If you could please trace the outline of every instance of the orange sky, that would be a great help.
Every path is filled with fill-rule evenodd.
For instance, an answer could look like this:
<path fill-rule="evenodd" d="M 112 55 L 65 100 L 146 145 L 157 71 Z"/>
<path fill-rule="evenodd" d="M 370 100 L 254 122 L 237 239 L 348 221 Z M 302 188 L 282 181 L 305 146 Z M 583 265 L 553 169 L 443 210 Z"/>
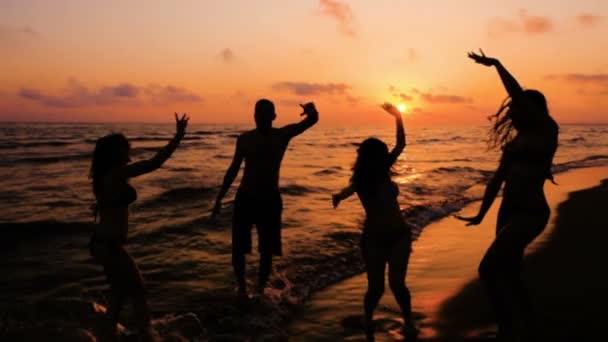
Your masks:
<path fill-rule="evenodd" d="M 374 123 L 381 114 L 376 105 L 384 101 L 407 104 L 410 122 L 422 124 L 457 124 L 480 123 L 500 105 L 505 93 L 495 72 L 466 59 L 466 52 L 481 46 L 488 55 L 496 56 L 513 72 L 523 86 L 544 91 L 557 122 L 608 123 L 608 1 L 583 0 L 533 1 L 468 0 L 458 1 L 340 0 L 290 1 L 279 0 L 171 1 L 133 1 L 1 0 L 0 5 L 0 47 L 2 74 L 0 81 L 0 121 L 133 121 L 146 122 L 171 121 L 173 111 L 189 112 L 194 123 L 251 123 L 253 103 L 262 96 L 275 101 L 280 123 L 299 120 L 299 103 L 314 100 L 325 124 Z"/>

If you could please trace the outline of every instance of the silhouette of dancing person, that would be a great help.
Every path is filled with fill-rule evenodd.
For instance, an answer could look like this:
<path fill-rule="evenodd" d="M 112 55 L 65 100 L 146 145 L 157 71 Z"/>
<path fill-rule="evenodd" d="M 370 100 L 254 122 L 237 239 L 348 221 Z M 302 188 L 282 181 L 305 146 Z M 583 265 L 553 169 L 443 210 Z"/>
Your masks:
<path fill-rule="evenodd" d="M 93 192 L 96 200 L 95 209 L 95 216 L 99 218 L 99 223 L 93 235 L 89 246 L 91 254 L 96 261 L 102 265 L 111 289 L 111 297 L 107 313 L 110 326 L 110 333 L 116 338 L 116 327 L 121 309 L 128 298 L 134 298 L 134 309 L 139 333 L 143 341 L 155 340 L 151 325 L 151 320 L 143 278 L 134 260 L 125 249 L 128 231 L 128 206 L 137 199 L 136 190 L 129 184 L 128 179 L 151 172 L 159 168 L 168 159 L 178 146 L 185 132 L 189 118 L 184 114 L 180 119 L 175 113 L 176 133 L 173 139 L 151 159 L 130 163 L 130 144 L 123 134 L 111 134 L 98 139 L 94 149 L 90 174 L 93 186 Z"/>
<path fill-rule="evenodd" d="M 493 125 L 490 131 L 490 147 L 500 147 L 502 154 L 498 168 L 487 185 L 478 214 L 473 217 L 455 216 L 467 222 L 467 226 L 480 224 L 504 183 L 503 196 L 497 219 L 496 237 L 484 256 L 479 266 L 479 275 L 487 289 L 496 312 L 498 327 L 497 336 L 498 340 L 517 340 L 527 333 L 533 332 L 533 317 L 531 303 L 522 280 L 522 261 L 525 248 L 531 242 L 543 231 L 548 221 L 550 213 L 543 187 L 546 179 L 553 181 L 551 166 L 558 142 L 558 125 L 550 116 L 545 98 L 542 93 L 536 90 L 523 90 L 516 80 L 497 59 L 485 56 L 481 50 L 481 54 L 469 53 L 469 57 L 479 64 L 495 67 L 509 95 L 497 113 L 491 117 Z"/>
<path fill-rule="evenodd" d="M 251 230 L 255 223 L 258 236 L 259 268 L 257 294 L 263 294 L 272 266 L 272 256 L 282 256 L 281 229 L 282 199 L 279 190 L 279 175 L 281 162 L 290 140 L 318 122 L 318 113 L 313 103 L 301 105 L 306 116 L 301 122 L 278 128 L 272 127 L 272 122 L 276 117 L 274 104 L 266 99 L 260 99 L 255 105 L 254 116 L 256 128 L 239 135 L 236 142 L 236 148 L 232 162 L 226 172 L 221 189 L 218 193 L 211 217 L 216 218 L 221 209 L 221 202 L 237 175 L 243 160 L 245 164 L 244 173 L 234 201 L 232 224 L 232 263 L 237 282 L 237 297 L 242 300 L 248 299 L 245 276 L 246 270 L 246 254 L 250 254 L 252 249 Z"/>
<path fill-rule="evenodd" d="M 397 145 L 389 152 L 387 145 L 379 139 L 369 137 L 360 144 L 349 186 L 333 196 L 334 209 L 344 200 L 356 192 L 366 213 L 360 244 L 367 275 L 368 286 L 364 299 L 365 329 L 368 340 L 374 340 L 373 313 L 384 292 L 385 267 L 388 263 L 389 284 L 395 298 L 401 309 L 405 325 L 403 330 L 408 338 L 417 336 L 418 332 L 412 319 L 410 291 L 405 284 L 405 280 L 411 248 L 411 232 L 401 213 L 397 198 L 399 191 L 398 186 L 390 179 L 390 169 L 406 146 L 405 134 L 401 114 L 393 105 L 386 103 L 381 107 L 395 118 Z"/>

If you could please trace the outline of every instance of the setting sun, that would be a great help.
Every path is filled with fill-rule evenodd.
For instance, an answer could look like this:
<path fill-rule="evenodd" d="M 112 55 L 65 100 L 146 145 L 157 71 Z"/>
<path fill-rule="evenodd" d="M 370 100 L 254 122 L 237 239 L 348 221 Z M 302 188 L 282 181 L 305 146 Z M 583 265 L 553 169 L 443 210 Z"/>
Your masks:
<path fill-rule="evenodd" d="M 399 104 L 398 103 L 397 108 L 401 113 L 404 113 L 406 111 L 407 107 L 405 104 Z"/>

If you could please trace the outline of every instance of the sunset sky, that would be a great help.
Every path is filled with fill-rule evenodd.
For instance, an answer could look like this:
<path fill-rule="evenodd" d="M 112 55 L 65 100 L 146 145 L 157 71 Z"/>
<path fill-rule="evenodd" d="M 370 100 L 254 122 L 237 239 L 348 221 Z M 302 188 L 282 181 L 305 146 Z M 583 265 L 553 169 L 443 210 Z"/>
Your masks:
<path fill-rule="evenodd" d="M 478 0 L 373 0 L 198 0 L 94 1 L 72 0 L 0 0 L 0 121 L 159 122 L 172 120 L 173 111 L 188 112 L 196 123 L 251 123 L 254 102 L 262 96 L 276 102 L 279 124 L 299 120 L 299 102 L 315 101 L 324 124 L 373 123 L 381 119 L 377 105 L 384 101 L 406 104 L 409 122 L 423 124 L 472 124 L 485 122 L 486 116 L 493 113 L 506 95 L 494 70 L 476 64 L 465 56 L 468 51 L 479 48 L 500 59 L 525 87 L 539 89 L 546 95 L 552 113 L 559 123 L 608 123 L 608 0 L 538 0 L 534 1 Z"/>

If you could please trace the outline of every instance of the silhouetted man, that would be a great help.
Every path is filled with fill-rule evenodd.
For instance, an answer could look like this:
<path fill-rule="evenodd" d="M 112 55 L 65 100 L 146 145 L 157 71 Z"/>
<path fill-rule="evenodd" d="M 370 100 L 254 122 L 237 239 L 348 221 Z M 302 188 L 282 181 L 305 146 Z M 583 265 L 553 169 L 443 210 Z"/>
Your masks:
<path fill-rule="evenodd" d="M 218 194 L 213 212 L 213 218 L 219 214 L 221 207 L 221 201 L 237 175 L 243 160 L 245 160 L 244 173 L 234 201 L 232 229 L 232 262 L 238 285 L 237 295 L 242 298 L 247 296 L 245 276 L 246 261 L 245 254 L 250 254 L 252 248 L 251 233 L 252 225 L 256 225 L 258 236 L 258 250 L 260 254 L 259 276 L 257 292 L 262 294 L 271 271 L 273 255 L 282 256 L 281 231 L 282 200 L 279 190 L 279 173 L 282 159 L 290 140 L 318 122 L 318 113 L 313 103 L 301 105 L 306 116 L 301 122 L 280 128 L 272 128 L 272 122 L 276 117 L 274 104 L 265 98 L 256 103 L 254 116 L 256 125 L 256 129 L 242 133 L 237 139 L 233 160 L 226 173 L 221 190 Z"/>

